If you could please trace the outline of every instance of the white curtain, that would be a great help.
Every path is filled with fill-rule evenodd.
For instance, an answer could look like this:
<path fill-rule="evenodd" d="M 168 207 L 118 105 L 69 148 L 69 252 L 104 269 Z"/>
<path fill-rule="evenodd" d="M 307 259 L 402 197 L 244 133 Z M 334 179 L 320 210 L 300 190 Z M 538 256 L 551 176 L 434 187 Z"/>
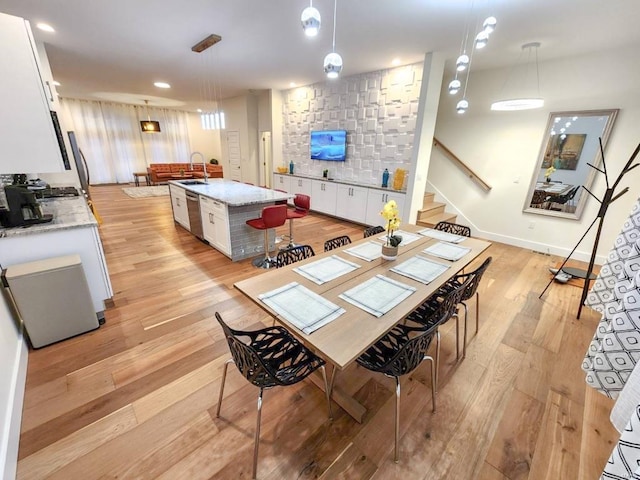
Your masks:
<path fill-rule="evenodd" d="M 159 163 L 188 162 L 190 149 L 188 129 L 188 113 L 165 109 L 114 103 L 71 99 L 61 99 L 61 105 L 67 120 L 69 129 L 75 131 L 78 143 L 87 161 L 91 184 L 132 182 L 134 172 L 144 172 L 149 163 Z M 139 121 L 149 118 L 160 122 L 161 133 L 142 133 Z"/>

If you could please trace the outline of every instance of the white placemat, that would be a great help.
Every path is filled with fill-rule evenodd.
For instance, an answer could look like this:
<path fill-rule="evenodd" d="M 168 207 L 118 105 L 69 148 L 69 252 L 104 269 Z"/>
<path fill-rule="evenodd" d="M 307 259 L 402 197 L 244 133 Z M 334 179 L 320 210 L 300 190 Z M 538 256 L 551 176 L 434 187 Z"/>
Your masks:
<path fill-rule="evenodd" d="M 283 287 L 258 295 L 259 299 L 277 313 L 306 334 L 309 334 L 334 320 L 343 314 L 345 310 L 296 282 L 291 282 Z"/>
<path fill-rule="evenodd" d="M 394 231 L 394 235 L 398 235 L 402 237 L 402 242 L 398 245 L 405 246 L 421 238 L 420 235 L 400 230 Z M 378 238 L 383 242 L 386 242 L 387 238 L 386 234 Z"/>
<path fill-rule="evenodd" d="M 330 281 L 343 275 L 352 272 L 361 266 L 357 264 L 343 259 L 335 255 L 315 261 L 293 269 L 297 273 L 314 282 L 319 285 Z"/>
<path fill-rule="evenodd" d="M 367 261 L 371 261 L 381 257 L 381 244 L 376 242 L 369 241 L 369 242 L 364 243 L 344 250 L 344 252 Z"/>
<path fill-rule="evenodd" d="M 426 228 L 418 232 L 418 233 L 424 236 L 451 243 L 460 243 L 464 241 L 467 237 L 446 232 L 429 228 Z"/>
<path fill-rule="evenodd" d="M 416 291 L 415 288 L 381 275 L 376 276 L 357 286 L 339 295 L 340 298 L 378 317 L 383 315 L 399 304 Z"/>
<path fill-rule="evenodd" d="M 470 248 L 460 246 L 443 242 L 439 242 L 426 248 L 422 252 L 441 258 L 452 261 L 455 261 L 461 258 L 465 255 L 470 252 Z"/>
<path fill-rule="evenodd" d="M 430 260 L 420 256 L 415 256 L 390 269 L 391 271 L 418 281 L 427 284 L 432 281 L 447 270 L 450 266 Z"/>

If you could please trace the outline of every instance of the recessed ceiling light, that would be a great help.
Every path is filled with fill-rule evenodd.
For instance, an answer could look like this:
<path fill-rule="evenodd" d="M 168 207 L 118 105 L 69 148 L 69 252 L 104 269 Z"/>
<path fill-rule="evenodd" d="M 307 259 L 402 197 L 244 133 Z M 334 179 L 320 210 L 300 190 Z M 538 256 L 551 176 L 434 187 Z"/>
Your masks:
<path fill-rule="evenodd" d="M 52 33 L 55 32 L 55 29 L 51 26 L 45 23 L 37 23 L 36 25 L 40 30 Z"/>
<path fill-rule="evenodd" d="M 290 82 L 289 86 L 291 87 L 295 87 L 297 86 L 296 82 Z"/>
<path fill-rule="evenodd" d="M 393 66 L 397 66 L 401 64 L 401 59 L 399 58 L 394 58 L 391 63 Z"/>
<path fill-rule="evenodd" d="M 155 86 L 159 88 L 161 88 L 166 89 L 171 88 L 170 84 L 169 84 L 165 82 L 155 82 L 154 85 Z"/>
<path fill-rule="evenodd" d="M 60 82 L 56 81 L 54 81 L 52 82 L 54 86 L 59 87 L 57 86 L 61 86 Z"/>
<path fill-rule="evenodd" d="M 202 111 L 202 109 L 198 108 L 196 111 L 199 113 L 203 112 Z"/>

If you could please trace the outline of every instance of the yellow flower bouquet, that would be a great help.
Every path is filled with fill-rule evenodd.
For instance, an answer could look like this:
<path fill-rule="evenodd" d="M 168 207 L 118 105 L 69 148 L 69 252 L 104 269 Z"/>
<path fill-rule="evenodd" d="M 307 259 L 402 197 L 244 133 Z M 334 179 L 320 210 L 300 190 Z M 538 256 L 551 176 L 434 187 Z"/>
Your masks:
<path fill-rule="evenodd" d="M 552 174 L 556 171 L 556 169 L 553 165 L 546 169 L 544 176 L 547 179 L 549 179 Z"/>
<path fill-rule="evenodd" d="M 386 246 L 396 247 L 401 243 L 402 237 L 393 233 L 397 231 L 400 225 L 399 212 L 397 204 L 394 200 L 389 200 L 384 206 L 380 214 L 387 222 L 385 228 L 387 232 L 386 241 Z"/>

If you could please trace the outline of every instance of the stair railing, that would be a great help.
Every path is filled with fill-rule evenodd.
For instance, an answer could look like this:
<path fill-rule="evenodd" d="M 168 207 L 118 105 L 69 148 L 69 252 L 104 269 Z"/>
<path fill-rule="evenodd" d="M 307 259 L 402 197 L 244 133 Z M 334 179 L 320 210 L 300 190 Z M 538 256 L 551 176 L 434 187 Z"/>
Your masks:
<path fill-rule="evenodd" d="M 490 191 L 493 188 L 483 180 L 457 156 L 450 150 L 438 140 L 434 136 L 433 141 L 433 145 L 437 147 L 444 152 L 447 157 L 452 160 L 454 164 L 464 172 L 466 176 L 476 183 L 479 187 L 486 191 Z"/>

